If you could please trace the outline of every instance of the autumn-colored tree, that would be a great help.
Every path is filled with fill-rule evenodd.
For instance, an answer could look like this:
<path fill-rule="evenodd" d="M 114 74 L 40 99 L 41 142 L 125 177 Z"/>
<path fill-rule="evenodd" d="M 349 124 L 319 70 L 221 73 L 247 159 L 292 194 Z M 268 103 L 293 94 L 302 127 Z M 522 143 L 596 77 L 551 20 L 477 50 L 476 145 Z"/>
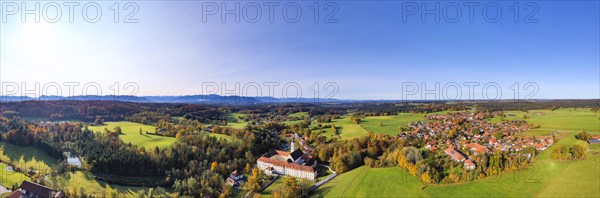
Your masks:
<path fill-rule="evenodd" d="M 244 169 L 244 173 L 250 173 L 252 169 L 250 164 L 248 163 L 247 162 Z"/>
<path fill-rule="evenodd" d="M 422 174 L 421 177 L 422 182 L 427 183 L 433 183 L 433 181 L 428 172 L 426 172 Z"/>
<path fill-rule="evenodd" d="M 415 165 L 409 163 L 408 168 L 409 172 L 414 176 L 417 176 L 418 172 L 418 167 Z"/>
<path fill-rule="evenodd" d="M 408 162 L 406 158 L 403 154 L 400 154 L 398 157 L 398 165 L 403 168 L 407 168 L 408 164 Z"/>
<path fill-rule="evenodd" d="M 581 159 L 585 158 L 585 148 L 582 146 L 578 144 L 571 146 L 570 148 L 570 152 L 573 159 Z"/>
<path fill-rule="evenodd" d="M 212 162 L 210 168 L 211 171 L 214 171 L 217 166 L 218 166 L 218 162 Z"/>
<path fill-rule="evenodd" d="M 587 140 L 591 139 L 591 134 L 587 132 L 580 131 L 579 133 L 575 135 L 576 139 L 578 139 L 584 141 L 589 141 Z"/>
<path fill-rule="evenodd" d="M 251 193 L 258 192 L 258 191 L 261 187 L 259 181 L 259 177 L 260 171 L 258 168 L 254 168 L 252 171 L 251 177 L 250 175 L 248 178 L 248 180 L 244 186 L 244 190 L 250 191 Z"/>

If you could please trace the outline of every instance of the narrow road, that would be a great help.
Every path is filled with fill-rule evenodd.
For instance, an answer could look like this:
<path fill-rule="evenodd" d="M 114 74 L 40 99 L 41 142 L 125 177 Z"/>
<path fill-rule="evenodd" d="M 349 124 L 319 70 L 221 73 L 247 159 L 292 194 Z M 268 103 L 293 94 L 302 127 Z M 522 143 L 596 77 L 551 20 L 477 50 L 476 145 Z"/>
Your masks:
<path fill-rule="evenodd" d="M 333 174 L 324 179 L 318 182 L 310 188 L 309 192 L 311 192 L 315 190 L 321 186 L 337 176 L 337 173 L 334 171 L 328 166 L 322 165 L 323 166 L 328 168 L 332 173 Z"/>
<path fill-rule="evenodd" d="M 311 192 L 315 190 L 324 184 L 337 176 L 337 173 L 333 173 L 333 174 L 322 180 L 318 182 L 314 185 L 313 185 L 309 191 Z"/>

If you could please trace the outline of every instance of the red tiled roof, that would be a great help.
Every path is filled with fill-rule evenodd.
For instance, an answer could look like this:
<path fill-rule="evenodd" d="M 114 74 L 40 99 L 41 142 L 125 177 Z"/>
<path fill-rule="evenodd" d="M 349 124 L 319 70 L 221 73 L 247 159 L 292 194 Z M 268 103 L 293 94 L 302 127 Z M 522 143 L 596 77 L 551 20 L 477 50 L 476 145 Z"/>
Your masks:
<path fill-rule="evenodd" d="M 17 198 L 21 197 L 22 194 L 21 191 L 17 190 L 13 191 L 8 197 L 9 198 Z"/>
<path fill-rule="evenodd" d="M 314 172 L 314 169 L 310 166 L 306 166 L 298 164 L 286 162 L 284 161 L 280 161 L 265 157 L 261 157 L 257 160 L 262 162 L 271 164 L 274 166 L 279 166 L 292 169 L 310 172 Z"/>
<path fill-rule="evenodd" d="M 280 150 L 275 150 L 276 154 L 278 155 L 285 156 L 286 157 L 290 155 L 290 152 L 288 152 Z"/>
<path fill-rule="evenodd" d="M 465 147 L 473 149 L 475 149 L 476 152 L 480 154 L 480 153 L 489 152 L 491 151 L 486 147 L 476 143 L 469 143 L 471 144 L 466 144 Z"/>
<path fill-rule="evenodd" d="M 445 153 L 451 156 L 454 160 L 459 161 L 461 161 L 465 159 L 465 157 L 461 154 L 453 149 L 449 148 L 448 148 L 444 150 Z"/>

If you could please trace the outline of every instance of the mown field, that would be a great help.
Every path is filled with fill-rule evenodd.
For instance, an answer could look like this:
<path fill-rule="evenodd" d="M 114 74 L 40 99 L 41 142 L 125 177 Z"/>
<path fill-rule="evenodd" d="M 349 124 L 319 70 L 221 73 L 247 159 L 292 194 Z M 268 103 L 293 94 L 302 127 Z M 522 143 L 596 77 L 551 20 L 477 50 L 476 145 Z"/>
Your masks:
<path fill-rule="evenodd" d="M 390 135 L 395 135 L 399 133 L 399 126 L 406 126 L 410 122 L 424 120 L 424 116 L 427 114 L 407 113 L 402 113 L 398 115 L 388 116 L 378 116 L 366 117 L 361 119 L 360 126 L 364 128 L 365 130 L 370 131 L 376 133 Z"/>
<path fill-rule="evenodd" d="M 600 144 L 590 145 L 584 141 L 576 140 L 574 135 L 580 130 L 596 133 L 600 131 L 600 122 L 598 113 L 592 112 L 588 109 L 560 109 L 555 111 L 542 110 L 529 112 L 528 122 L 541 125 L 540 129 L 525 132 L 526 135 L 546 135 L 550 132 L 558 130 L 557 137 L 560 141 L 536 157 L 536 161 L 528 169 L 466 183 L 447 185 L 426 185 L 422 183 L 415 177 L 398 167 L 384 168 L 373 168 L 361 167 L 340 175 L 312 194 L 317 197 L 600 197 Z M 582 160 L 573 160 L 561 161 L 549 159 L 549 153 L 555 146 L 579 144 L 589 148 L 586 158 Z M 517 116 L 507 118 L 522 118 L 524 113 L 512 112 Z M 373 120 L 380 122 L 389 118 L 382 117 Z M 387 131 L 383 130 L 379 132 L 385 133 Z"/>
<path fill-rule="evenodd" d="M 16 172 L 12 170 L 7 170 L 8 165 L 3 163 L 0 163 L 0 184 L 3 186 L 10 188 L 14 185 L 18 186 L 19 185 L 25 180 L 31 180 L 30 178 L 23 174 L 19 172 Z"/>
<path fill-rule="evenodd" d="M 398 167 L 380 168 L 370 168 L 362 166 L 353 170 L 338 176 L 318 189 L 318 190 L 312 194 L 316 197 L 427 197 L 427 195 L 421 188 L 423 185 L 417 178 L 412 176 L 406 171 Z"/>
<path fill-rule="evenodd" d="M 88 129 L 98 132 L 104 132 L 104 128 L 113 131 L 116 126 L 120 126 L 122 130 L 123 134 L 119 135 L 119 136 L 124 142 L 148 148 L 158 147 L 162 148 L 170 145 L 176 141 L 175 137 L 171 137 L 149 134 L 144 133 L 147 131 L 151 133 L 155 133 L 155 127 L 153 126 L 130 122 L 106 122 L 104 126 L 89 126 Z M 139 133 L 140 129 L 142 129 L 142 134 Z"/>
<path fill-rule="evenodd" d="M 325 124 L 331 124 L 335 125 L 336 129 L 338 131 L 340 139 L 350 139 L 359 137 L 363 137 L 368 135 L 368 131 L 363 128 L 358 124 L 355 123 L 351 121 L 349 117 L 344 117 L 340 119 L 335 119 L 331 122 Z M 336 135 L 331 128 L 324 128 L 324 133 L 320 134 L 323 135 L 327 137 L 332 137 L 336 136 Z"/>
<path fill-rule="evenodd" d="M 520 111 L 508 111 L 504 114 L 513 114 L 516 116 L 507 116 L 506 119 L 517 120 L 522 120 L 524 115 L 527 114 L 529 118 L 525 119 L 528 123 L 537 124 L 541 126 L 539 130 L 560 130 L 577 131 L 581 130 L 593 133 L 600 133 L 600 113 L 596 113 L 588 109 L 561 108 L 554 111 L 548 110 L 532 110 L 527 113 Z M 501 121 L 497 116 L 490 121 L 495 122 Z"/>
<path fill-rule="evenodd" d="M 227 119 L 228 121 L 227 126 L 238 129 L 243 129 L 248 123 L 242 120 L 246 117 L 246 114 L 235 113 L 231 113 L 227 115 Z"/>
<path fill-rule="evenodd" d="M 43 151 L 35 147 L 31 146 L 21 146 L 3 142 L 0 142 L 0 161 L 5 162 L 9 162 L 13 163 L 16 167 L 27 170 L 31 169 L 43 172 L 50 172 L 51 168 L 58 163 L 58 160 L 52 157 Z"/>
<path fill-rule="evenodd" d="M 202 133 L 208 136 L 214 137 L 218 139 L 224 139 L 230 142 L 233 141 L 234 138 L 231 136 L 223 134 L 209 133 Z"/>
<path fill-rule="evenodd" d="M 96 197 L 142 197 L 139 195 L 147 195 L 150 188 L 142 187 L 134 187 L 110 184 L 105 182 L 94 179 L 92 174 L 88 172 L 80 171 L 75 172 L 69 172 L 58 175 L 54 175 L 49 178 L 53 182 L 52 186 L 59 186 L 65 190 L 72 194 L 82 194 L 82 192 L 88 195 L 92 195 Z M 166 189 L 163 193 L 159 194 L 163 196 L 171 196 Z M 154 196 L 158 196 L 156 192 Z"/>

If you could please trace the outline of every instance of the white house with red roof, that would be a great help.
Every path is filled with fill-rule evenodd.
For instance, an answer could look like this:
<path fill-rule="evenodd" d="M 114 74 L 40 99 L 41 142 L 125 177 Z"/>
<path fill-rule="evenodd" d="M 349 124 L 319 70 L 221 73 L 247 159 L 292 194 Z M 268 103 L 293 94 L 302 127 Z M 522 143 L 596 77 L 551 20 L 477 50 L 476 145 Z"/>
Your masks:
<path fill-rule="evenodd" d="M 302 150 L 297 149 L 292 152 L 288 152 L 279 150 L 272 151 L 267 153 L 260 157 L 257 161 L 257 167 L 263 171 L 268 174 L 272 174 L 289 175 L 289 176 L 313 180 L 317 177 L 317 172 L 315 168 L 317 164 L 316 160 L 310 156 L 306 155 Z"/>

